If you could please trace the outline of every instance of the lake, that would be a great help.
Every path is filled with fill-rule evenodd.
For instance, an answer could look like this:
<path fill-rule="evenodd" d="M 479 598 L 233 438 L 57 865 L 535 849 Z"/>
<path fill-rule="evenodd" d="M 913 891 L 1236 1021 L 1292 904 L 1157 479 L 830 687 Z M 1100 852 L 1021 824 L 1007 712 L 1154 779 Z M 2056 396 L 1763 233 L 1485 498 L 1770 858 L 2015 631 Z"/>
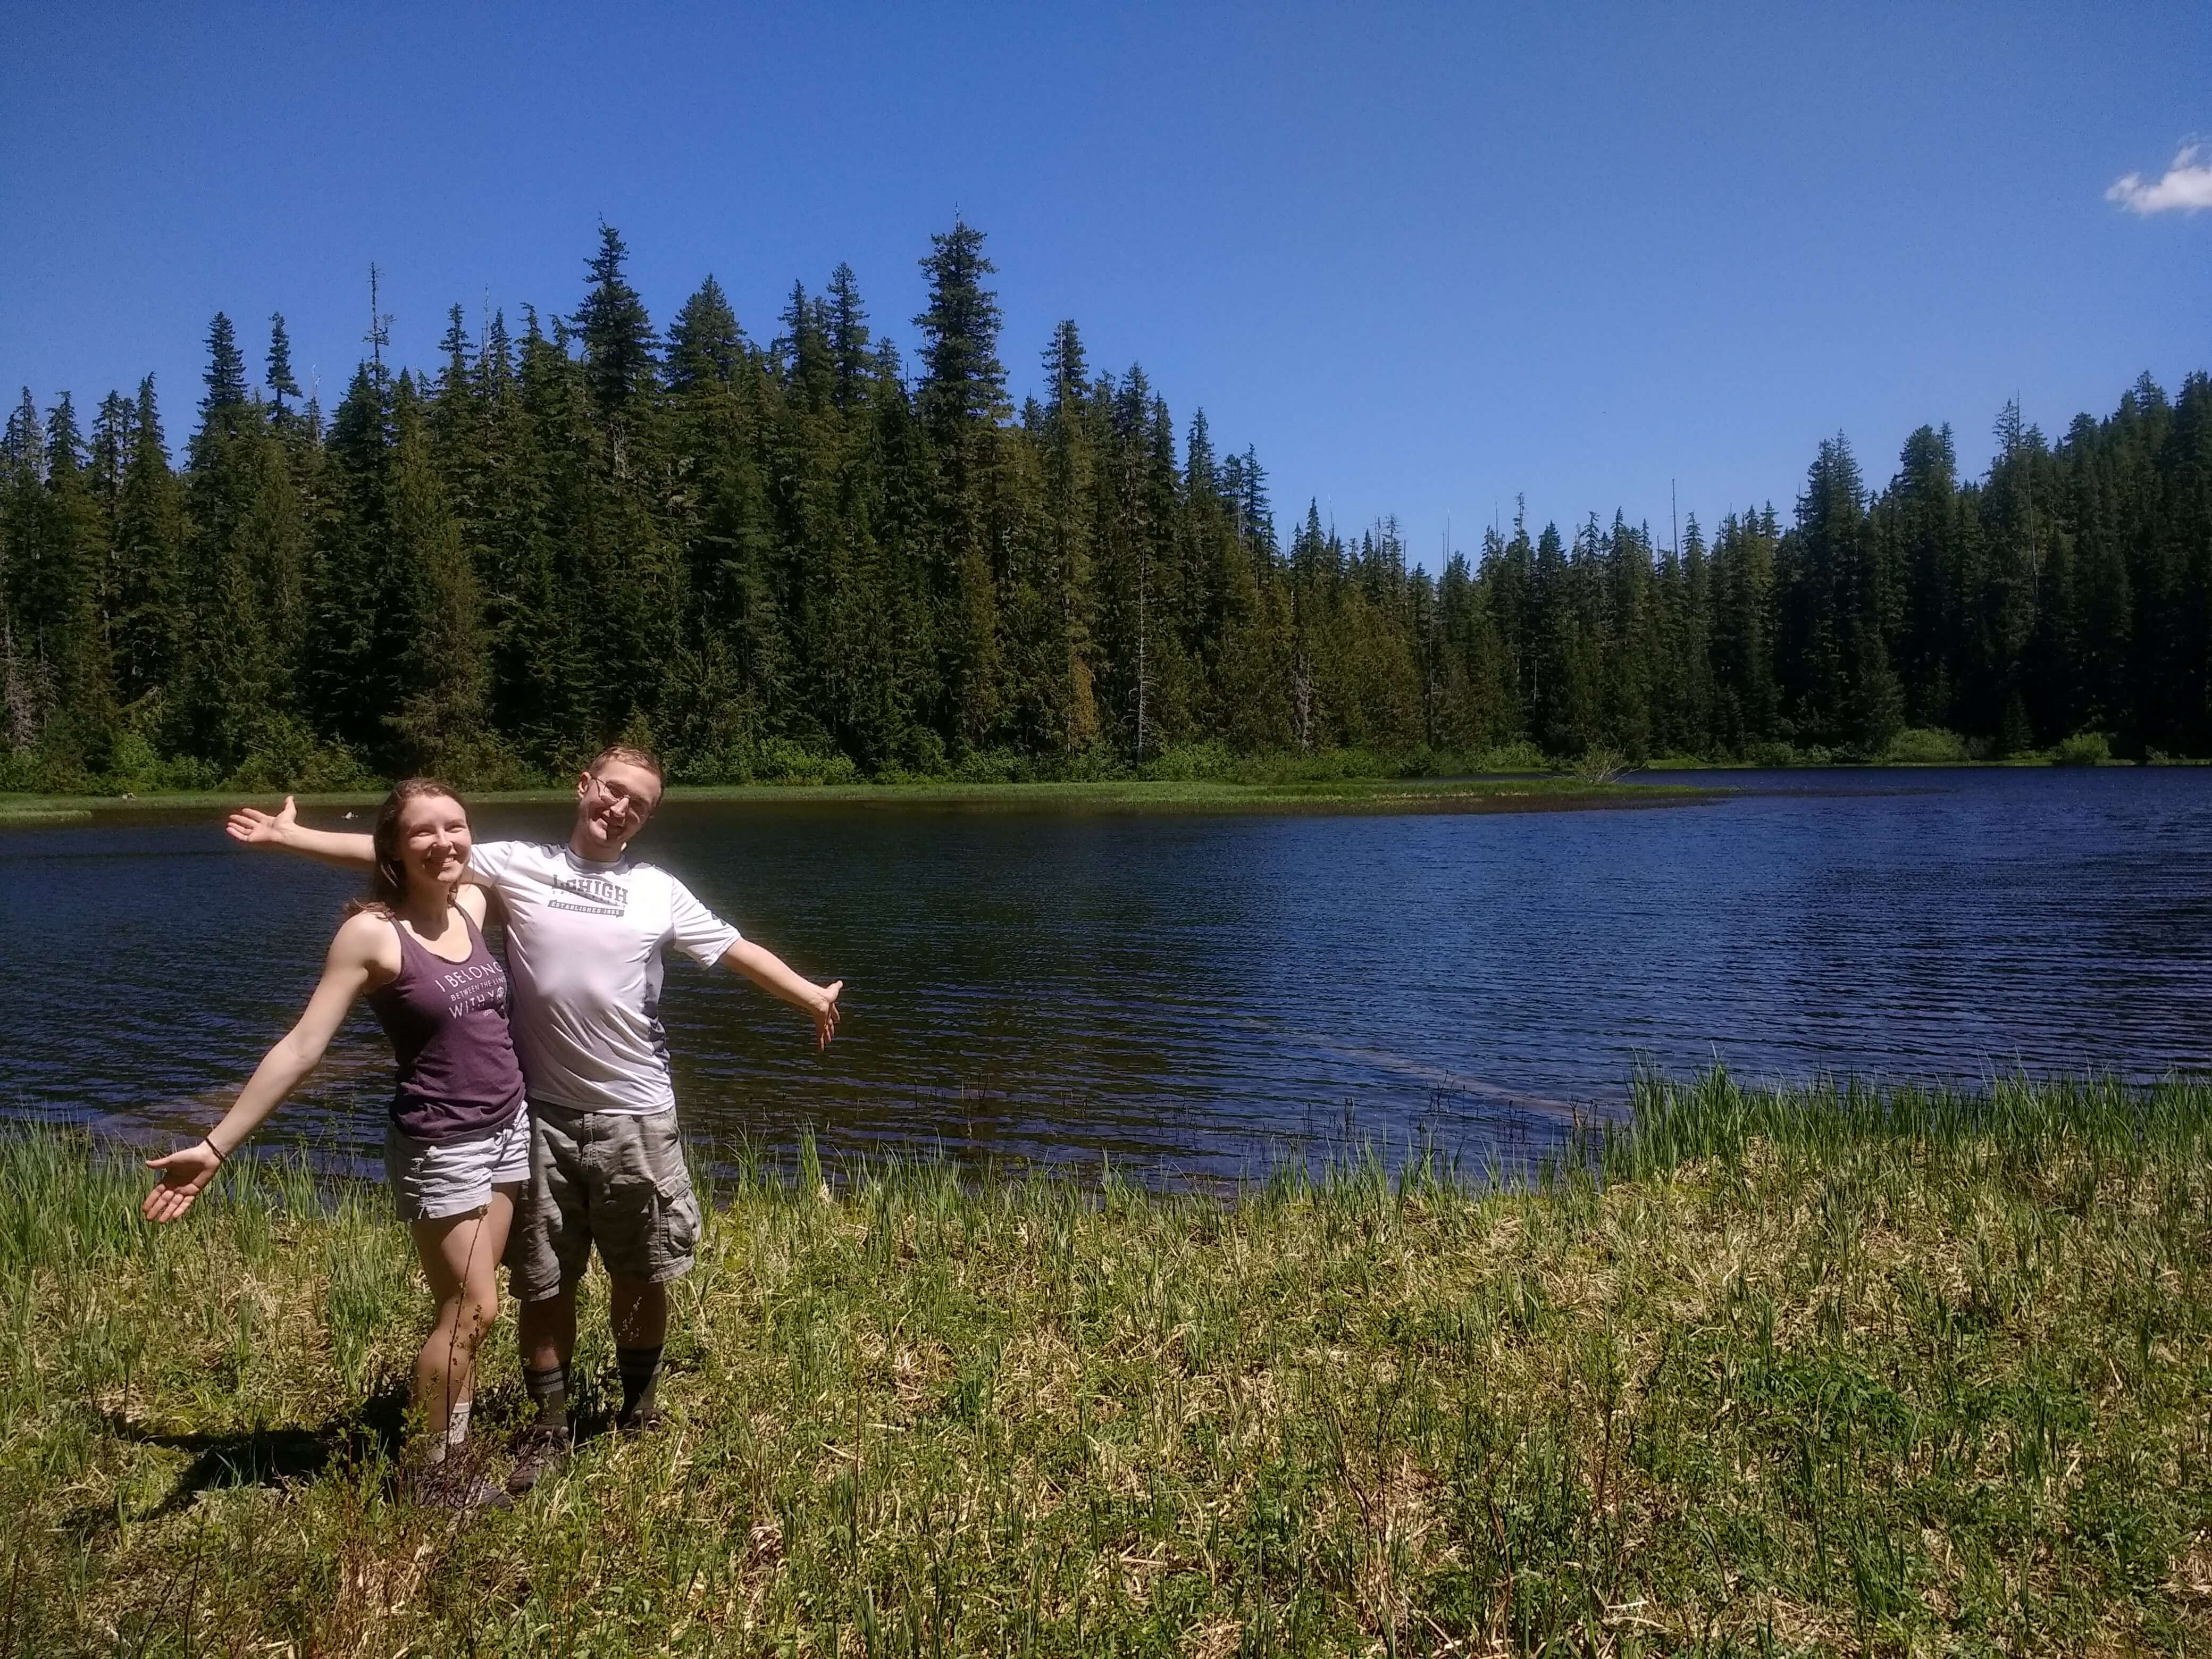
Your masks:
<path fill-rule="evenodd" d="M 1719 1060 L 1748 1079 L 1833 1073 L 1971 1080 L 1996 1072 L 2112 1069 L 2142 1077 L 2205 1066 L 2212 937 L 2212 769 L 1668 774 L 1739 792 L 1716 803 L 1642 811 L 1163 814 L 751 801 L 670 803 L 637 847 L 805 974 L 848 981 L 842 1036 L 818 1057 L 802 1019 L 732 976 L 672 962 L 664 1010 L 686 1124 L 695 1134 L 787 1152 L 807 1125 L 833 1150 L 906 1148 L 1096 1166 L 1103 1155 L 1147 1179 L 1231 1176 L 1348 1137 L 1399 1148 L 1422 1136 L 1474 1162 L 1550 1143 L 1577 1113 L 1619 1111 L 1638 1064 L 1688 1073 Z M 0 1115 L 82 1121 L 155 1141 L 211 1122 L 306 999 L 350 879 L 340 872 L 229 844 L 215 814 L 198 811 L 0 833 Z M 389 1055 L 364 1009 L 273 1130 L 358 1154 L 380 1140 Z M 482 808 L 478 836 L 563 837 L 564 810 Z"/>

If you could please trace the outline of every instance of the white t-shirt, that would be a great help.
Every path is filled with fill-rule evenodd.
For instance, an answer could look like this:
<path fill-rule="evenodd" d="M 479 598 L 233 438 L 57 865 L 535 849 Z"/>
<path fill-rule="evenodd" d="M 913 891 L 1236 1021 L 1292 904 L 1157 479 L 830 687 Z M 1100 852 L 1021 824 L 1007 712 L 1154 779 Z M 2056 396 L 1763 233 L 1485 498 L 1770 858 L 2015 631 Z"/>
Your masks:
<path fill-rule="evenodd" d="M 530 1097 L 577 1109 L 647 1115 L 675 1104 L 665 1038 L 659 1016 L 665 946 L 672 941 L 702 966 L 711 966 L 742 934 L 714 915 L 678 880 L 656 866 L 625 857 L 611 865 L 583 860 L 564 845 L 498 842 L 475 845 L 469 862 L 472 875 L 498 895 L 505 908 L 507 963 L 514 988 L 512 1031 Z"/>

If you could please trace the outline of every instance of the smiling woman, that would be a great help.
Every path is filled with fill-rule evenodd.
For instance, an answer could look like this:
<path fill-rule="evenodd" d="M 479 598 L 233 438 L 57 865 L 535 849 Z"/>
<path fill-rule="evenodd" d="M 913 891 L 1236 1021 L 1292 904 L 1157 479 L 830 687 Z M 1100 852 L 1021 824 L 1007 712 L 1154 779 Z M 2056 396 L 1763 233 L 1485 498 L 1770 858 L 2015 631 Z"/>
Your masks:
<path fill-rule="evenodd" d="M 462 878 L 472 843 L 465 809 L 451 787 L 434 779 L 416 776 L 397 783 L 380 808 L 372 830 L 374 860 L 369 896 L 348 905 L 349 916 L 368 909 L 394 916 L 405 903 L 410 869 L 449 890 Z"/>
<path fill-rule="evenodd" d="M 485 890 L 465 883 L 473 841 L 465 805 L 447 785 L 415 777 L 395 786 L 374 820 L 370 894 L 349 906 L 305 1012 L 263 1060 L 229 1112 L 197 1144 L 149 1163 L 163 1177 L 141 1205 L 151 1221 L 179 1220 L 220 1168 L 312 1073 L 356 1000 L 366 996 L 391 1042 L 398 1070 L 386 1143 L 386 1167 L 398 1214 L 410 1227 L 437 1310 L 416 1363 L 414 1403 L 423 1421 L 417 1490 L 425 1501 L 471 1509 L 501 1498 L 494 1486 L 448 1455 L 467 1441 L 477 1346 L 498 1312 L 496 1274 L 529 1161 L 524 1086 L 508 1025 L 509 991 L 506 971 L 482 938 Z"/>

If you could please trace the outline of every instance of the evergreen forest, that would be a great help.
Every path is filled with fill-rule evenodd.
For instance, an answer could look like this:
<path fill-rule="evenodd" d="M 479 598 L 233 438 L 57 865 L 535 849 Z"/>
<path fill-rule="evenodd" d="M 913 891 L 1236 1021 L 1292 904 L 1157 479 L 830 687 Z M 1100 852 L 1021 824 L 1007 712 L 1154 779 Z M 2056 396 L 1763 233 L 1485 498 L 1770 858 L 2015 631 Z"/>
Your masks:
<path fill-rule="evenodd" d="M 342 787 L 418 769 L 481 788 L 555 778 L 615 738 L 658 747 L 679 781 L 1187 776 L 1346 757 L 1409 770 L 1562 762 L 1595 752 L 1765 761 L 1996 757 L 2047 750 L 2151 758 L 2212 756 L 2212 380 L 2193 373 L 2171 397 L 2146 374 L 2105 418 L 2080 415 L 2055 443 L 2007 406 L 1987 476 L 1961 479 L 1950 429 L 1921 427 L 1877 487 L 1840 434 L 1820 444 L 1786 520 L 1774 508 L 1680 524 L 1500 525 L 1432 574 L 1412 558 L 1394 520 L 1343 533 L 1307 504 L 1279 524 L 1261 458 L 1218 442 L 1201 411 L 1179 422 L 1142 372 L 1094 365 L 1073 320 L 1042 343 L 1041 395 L 1012 404 L 984 235 L 963 222 L 932 240 L 914 363 L 872 326 L 852 270 L 841 265 L 817 294 L 797 284 L 763 343 L 709 276 L 662 330 L 627 276 L 623 240 L 605 227 L 574 312 L 468 319 L 456 306 L 434 368 L 395 368 L 385 317 L 334 408 L 301 394 L 281 316 L 271 319 L 258 375 L 232 320 L 215 316 L 192 430 L 176 453 L 151 378 L 89 410 L 21 395 L 0 448 L 0 788 Z"/>

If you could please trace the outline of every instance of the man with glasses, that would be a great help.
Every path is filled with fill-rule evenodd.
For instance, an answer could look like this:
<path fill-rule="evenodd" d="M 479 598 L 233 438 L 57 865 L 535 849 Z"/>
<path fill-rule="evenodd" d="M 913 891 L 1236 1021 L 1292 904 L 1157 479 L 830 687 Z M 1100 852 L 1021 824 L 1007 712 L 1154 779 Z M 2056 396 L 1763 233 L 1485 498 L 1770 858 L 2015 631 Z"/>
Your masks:
<path fill-rule="evenodd" d="M 526 1387 L 539 1414 L 520 1443 L 509 1490 L 524 1492 L 566 1455 L 571 1443 L 567 1389 L 576 1332 L 575 1291 L 595 1245 L 611 1279 L 611 1316 L 624 1395 L 616 1429 L 641 1431 L 660 1421 L 653 1398 L 667 1326 L 666 1285 L 690 1269 L 700 1217 L 678 1133 L 665 1038 L 659 1017 L 663 948 L 672 943 L 705 967 L 720 961 L 811 1017 L 820 1048 L 835 1035 L 842 981 L 817 987 L 711 913 L 672 875 L 626 854 L 661 798 L 663 770 L 650 753 L 620 744 L 602 751 L 578 777 L 576 817 L 565 845 L 493 841 L 472 848 L 470 877 L 497 894 L 504 909 L 514 1042 L 524 1070 L 532 1121 L 531 1182 L 508 1253 Z M 289 798 L 277 815 L 246 808 L 230 816 L 228 832 L 247 844 L 275 846 L 362 869 L 373 862 L 370 837 L 303 828 Z"/>

